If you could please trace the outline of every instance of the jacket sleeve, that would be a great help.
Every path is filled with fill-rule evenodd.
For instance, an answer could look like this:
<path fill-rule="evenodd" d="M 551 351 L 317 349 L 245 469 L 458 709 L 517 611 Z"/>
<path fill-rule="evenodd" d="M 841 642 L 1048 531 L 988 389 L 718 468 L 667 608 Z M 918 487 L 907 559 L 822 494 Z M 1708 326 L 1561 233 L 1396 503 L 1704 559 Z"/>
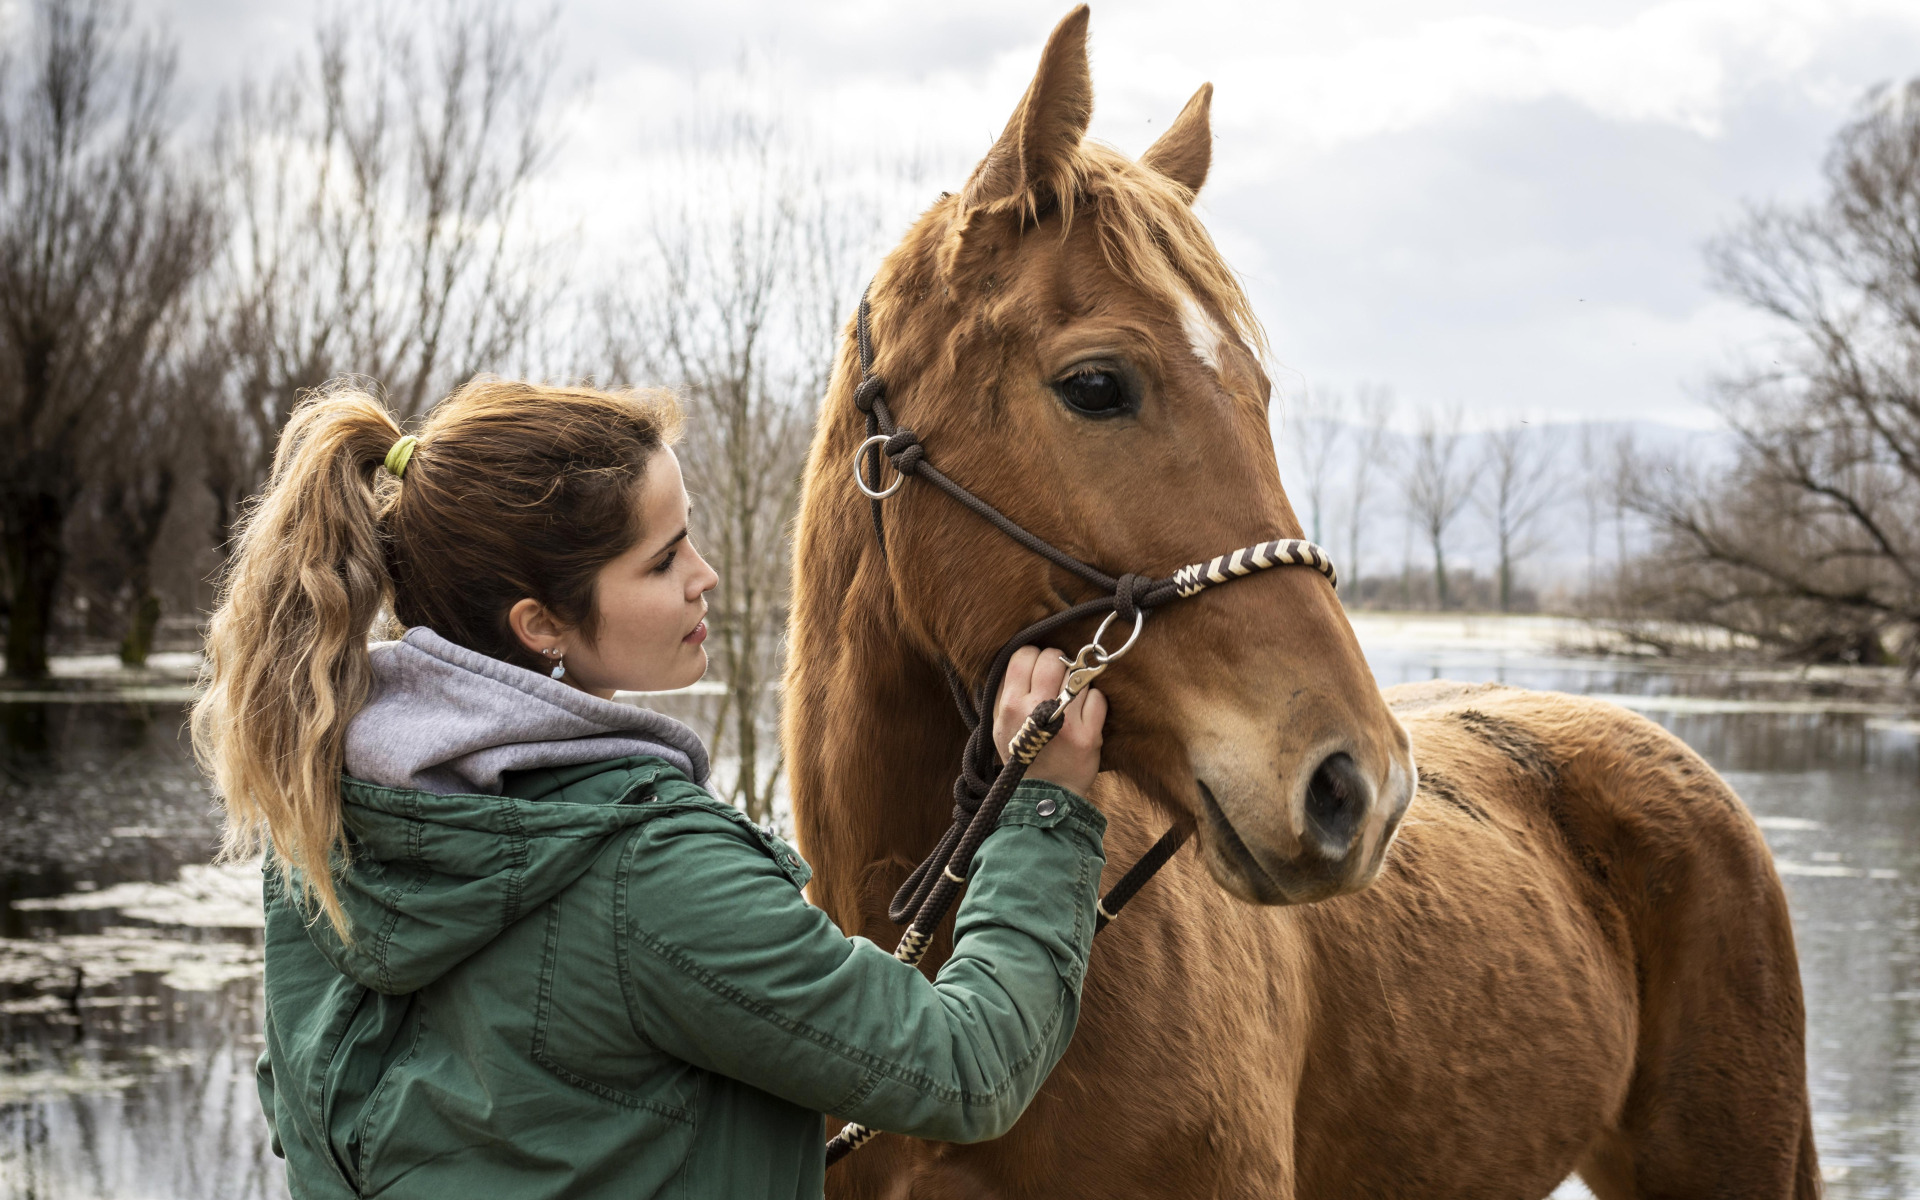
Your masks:
<path fill-rule="evenodd" d="M 1106 819 L 1084 799 L 1053 784 L 1022 783 L 978 853 L 957 918 L 955 951 L 933 981 L 863 937 L 849 938 L 804 896 L 748 830 L 718 814 L 693 811 L 656 818 L 640 828 L 621 860 L 616 919 L 626 964 L 622 982 L 637 1033 L 667 1053 L 806 1107 L 889 1131 L 948 1141 L 990 1140 L 1010 1128 L 1064 1052 L 1075 1026 L 1094 920 Z"/>

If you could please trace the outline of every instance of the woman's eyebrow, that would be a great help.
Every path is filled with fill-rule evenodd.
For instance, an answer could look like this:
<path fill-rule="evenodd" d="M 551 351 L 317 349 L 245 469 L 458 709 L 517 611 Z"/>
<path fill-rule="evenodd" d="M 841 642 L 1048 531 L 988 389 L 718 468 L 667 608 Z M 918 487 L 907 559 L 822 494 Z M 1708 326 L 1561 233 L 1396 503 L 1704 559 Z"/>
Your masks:
<path fill-rule="evenodd" d="M 689 530 L 687 526 L 683 525 L 682 529 L 654 551 L 648 558 L 655 557 L 676 545 L 688 536 Z M 688 516 L 690 517 L 694 504 L 689 500 L 687 507 Z"/>
<path fill-rule="evenodd" d="M 684 525 L 681 530 L 656 549 L 649 557 L 656 557 L 660 554 L 672 548 L 688 536 L 688 530 Z"/>

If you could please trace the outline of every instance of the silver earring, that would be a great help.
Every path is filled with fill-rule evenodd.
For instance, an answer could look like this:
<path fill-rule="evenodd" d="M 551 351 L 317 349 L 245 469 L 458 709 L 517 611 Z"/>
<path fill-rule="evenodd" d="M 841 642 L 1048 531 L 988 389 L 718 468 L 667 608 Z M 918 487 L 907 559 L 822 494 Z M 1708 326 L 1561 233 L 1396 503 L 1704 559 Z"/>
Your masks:
<path fill-rule="evenodd" d="M 549 657 L 558 660 L 550 672 L 550 677 L 555 680 L 562 680 L 565 674 L 564 658 L 562 650 L 554 648 L 548 648 L 542 652 Z"/>

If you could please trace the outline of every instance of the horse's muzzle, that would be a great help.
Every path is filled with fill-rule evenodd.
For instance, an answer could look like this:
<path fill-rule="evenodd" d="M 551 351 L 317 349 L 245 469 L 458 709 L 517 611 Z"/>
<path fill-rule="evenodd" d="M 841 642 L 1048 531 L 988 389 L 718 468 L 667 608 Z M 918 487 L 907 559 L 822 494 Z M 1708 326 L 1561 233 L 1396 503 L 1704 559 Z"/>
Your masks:
<path fill-rule="evenodd" d="M 1274 805 L 1272 791 L 1256 798 L 1251 788 L 1229 786 L 1220 794 L 1204 779 L 1198 781 L 1203 852 L 1216 879 L 1227 890 L 1250 902 L 1266 905 L 1308 903 L 1366 887 L 1376 875 L 1413 793 L 1411 768 L 1394 760 L 1378 788 L 1347 751 L 1336 751 L 1323 757 L 1283 805 Z"/>

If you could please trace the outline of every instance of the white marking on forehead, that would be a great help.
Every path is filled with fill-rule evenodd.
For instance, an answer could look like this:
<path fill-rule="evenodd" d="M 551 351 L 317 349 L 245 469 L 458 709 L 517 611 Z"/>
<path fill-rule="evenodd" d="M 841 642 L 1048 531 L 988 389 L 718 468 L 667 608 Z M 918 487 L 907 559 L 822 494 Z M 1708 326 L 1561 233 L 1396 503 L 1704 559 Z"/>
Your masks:
<path fill-rule="evenodd" d="M 1182 322 L 1195 356 L 1217 374 L 1221 369 L 1221 347 L 1225 337 L 1222 330 L 1195 298 L 1190 295 L 1183 299 Z"/>

